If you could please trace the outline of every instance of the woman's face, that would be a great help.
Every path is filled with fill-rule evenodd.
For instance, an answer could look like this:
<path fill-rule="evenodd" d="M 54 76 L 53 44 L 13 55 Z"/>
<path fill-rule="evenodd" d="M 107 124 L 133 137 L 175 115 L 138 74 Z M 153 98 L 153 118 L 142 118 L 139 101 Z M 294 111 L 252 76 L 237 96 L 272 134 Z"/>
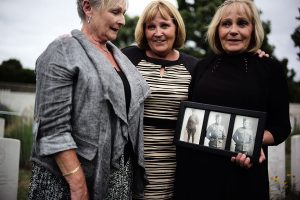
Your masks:
<path fill-rule="evenodd" d="M 126 10 L 123 4 L 119 4 L 109 9 L 104 10 L 96 9 L 92 9 L 92 18 L 90 21 L 93 34 L 97 37 L 96 39 L 103 42 L 116 40 L 118 32 L 119 31 L 121 27 L 125 25 L 125 19 L 124 15 Z"/>
<path fill-rule="evenodd" d="M 253 30 L 253 25 L 250 19 L 248 19 L 246 15 L 241 14 L 239 14 L 243 12 L 238 12 L 237 8 L 233 8 L 222 18 L 218 27 L 219 38 L 223 49 L 226 53 L 233 54 L 245 52 L 248 48 L 250 43 Z"/>
<path fill-rule="evenodd" d="M 164 19 L 159 12 L 158 12 L 152 21 L 148 22 L 146 22 L 145 29 L 145 33 L 147 41 L 151 51 L 152 51 L 156 54 L 161 56 L 165 56 L 166 55 L 173 50 L 173 46 L 176 38 L 176 26 L 171 18 L 171 17 Z"/>

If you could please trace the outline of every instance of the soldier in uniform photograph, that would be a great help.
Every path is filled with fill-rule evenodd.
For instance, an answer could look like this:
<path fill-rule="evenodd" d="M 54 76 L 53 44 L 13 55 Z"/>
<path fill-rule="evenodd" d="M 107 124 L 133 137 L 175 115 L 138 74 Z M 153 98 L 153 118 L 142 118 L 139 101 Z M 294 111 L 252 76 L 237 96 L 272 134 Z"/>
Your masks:
<path fill-rule="evenodd" d="M 217 148 L 221 149 L 223 147 L 223 143 L 226 137 L 226 134 L 224 126 L 221 123 L 221 116 L 218 114 L 216 114 L 215 117 L 215 122 L 209 126 L 208 126 L 206 134 L 206 137 L 209 141 L 208 146 L 210 147 Z"/>

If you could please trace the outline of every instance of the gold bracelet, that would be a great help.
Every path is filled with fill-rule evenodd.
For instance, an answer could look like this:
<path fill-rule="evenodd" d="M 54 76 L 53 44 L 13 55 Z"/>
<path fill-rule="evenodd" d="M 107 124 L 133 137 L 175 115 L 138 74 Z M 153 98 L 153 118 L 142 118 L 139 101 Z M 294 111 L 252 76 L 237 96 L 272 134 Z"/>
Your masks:
<path fill-rule="evenodd" d="M 64 178 L 65 177 L 69 176 L 79 171 L 80 167 L 80 165 L 73 170 L 69 172 L 63 174 Z"/>

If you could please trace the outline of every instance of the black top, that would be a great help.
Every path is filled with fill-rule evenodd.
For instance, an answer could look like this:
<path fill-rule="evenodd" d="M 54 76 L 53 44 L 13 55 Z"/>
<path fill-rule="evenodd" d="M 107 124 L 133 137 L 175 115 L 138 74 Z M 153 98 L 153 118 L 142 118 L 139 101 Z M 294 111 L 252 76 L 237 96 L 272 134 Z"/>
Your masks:
<path fill-rule="evenodd" d="M 271 132 L 275 140 L 275 145 L 283 142 L 288 136 L 290 132 L 288 92 L 287 84 L 283 68 L 280 64 L 271 58 L 259 58 L 258 56 L 249 54 L 231 55 L 224 54 L 220 56 L 214 56 L 198 62 L 189 90 L 189 100 L 191 101 L 243 109 L 262 111 L 266 112 L 267 116 L 265 129 Z M 269 199 L 268 169 L 266 160 L 261 164 L 254 164 L 251 169 L 245 169 L 236 165 L 230 161 L 230 158 L 199 151 L 191 150 L 181 147 L 177 147 L 177 169 L 176 186 L 175 190 L 177 199 L 198 199 L 199 195 L 211 197 L 208 199 Z M 267 155 L 267 146 L 263 147 L 266 157 Z M 199 182 L 196 185 L 186 184 L 192 182 Z"/>
<path fill-rule="evenodd" d="M 129 83 L 125 75 L 122 70 L 118 71 L 116 70 L 122 81 L 124 86 L 125 99 L 126 103 L 126 108 L 127 114 L 128 116 L 128 110 L 129 110 L 131 94 L 130 87 Z M 125 160 L 124 164 L 125 166 L 127 162 L 131 154 L 132 155 L 133 155 L 132 144 L 131 145 L 131 140 L 128 140 L 128 144 L 127 142 L 124 148 L 124 160 Z"/>
<path fill-rule="evenodd" d="M 125 75 L 121 70 L 119 71 L 116 70 L 122 80 L 124 87 L 125 96 L 126 106 L 126 110 L 128 115 L 129 105 L 130 107 L 130 101 L 131 95 L 130 86 L 128 81 Z"/>

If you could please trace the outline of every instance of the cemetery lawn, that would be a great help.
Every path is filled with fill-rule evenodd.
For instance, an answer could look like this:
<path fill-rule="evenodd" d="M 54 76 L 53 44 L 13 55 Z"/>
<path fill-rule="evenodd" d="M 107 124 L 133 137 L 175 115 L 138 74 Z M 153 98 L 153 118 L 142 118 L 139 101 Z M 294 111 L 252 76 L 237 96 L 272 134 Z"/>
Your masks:
<path fill-rule="evenodd" d="M 30 183 L 31 169 L 28 169 L 20 168 L 19 173 L 18 198 L 16 199 L 21 200 L 27 200 L 29 181 Z M 290 189 L 290 176 L 287 174 L 290 174 L 290 155 L 288 154 L 286 154 L 286 165 L 287 181 L 288 187 L 286 191 L 286 196 L 285 200 L 298 200 L 300 199 L 300 195 L 297 195 L 293 193 L 292 192 Z"/>
<path fill-rule="evenodd" d="M 19 174 L 18 197 L 17 199 L 19 200 L 23 200 L 27 199 L 28 186 L 29 186 L 30 179 L 31 173 L 31 169 L 21 169 L 20 167 Z"/>

